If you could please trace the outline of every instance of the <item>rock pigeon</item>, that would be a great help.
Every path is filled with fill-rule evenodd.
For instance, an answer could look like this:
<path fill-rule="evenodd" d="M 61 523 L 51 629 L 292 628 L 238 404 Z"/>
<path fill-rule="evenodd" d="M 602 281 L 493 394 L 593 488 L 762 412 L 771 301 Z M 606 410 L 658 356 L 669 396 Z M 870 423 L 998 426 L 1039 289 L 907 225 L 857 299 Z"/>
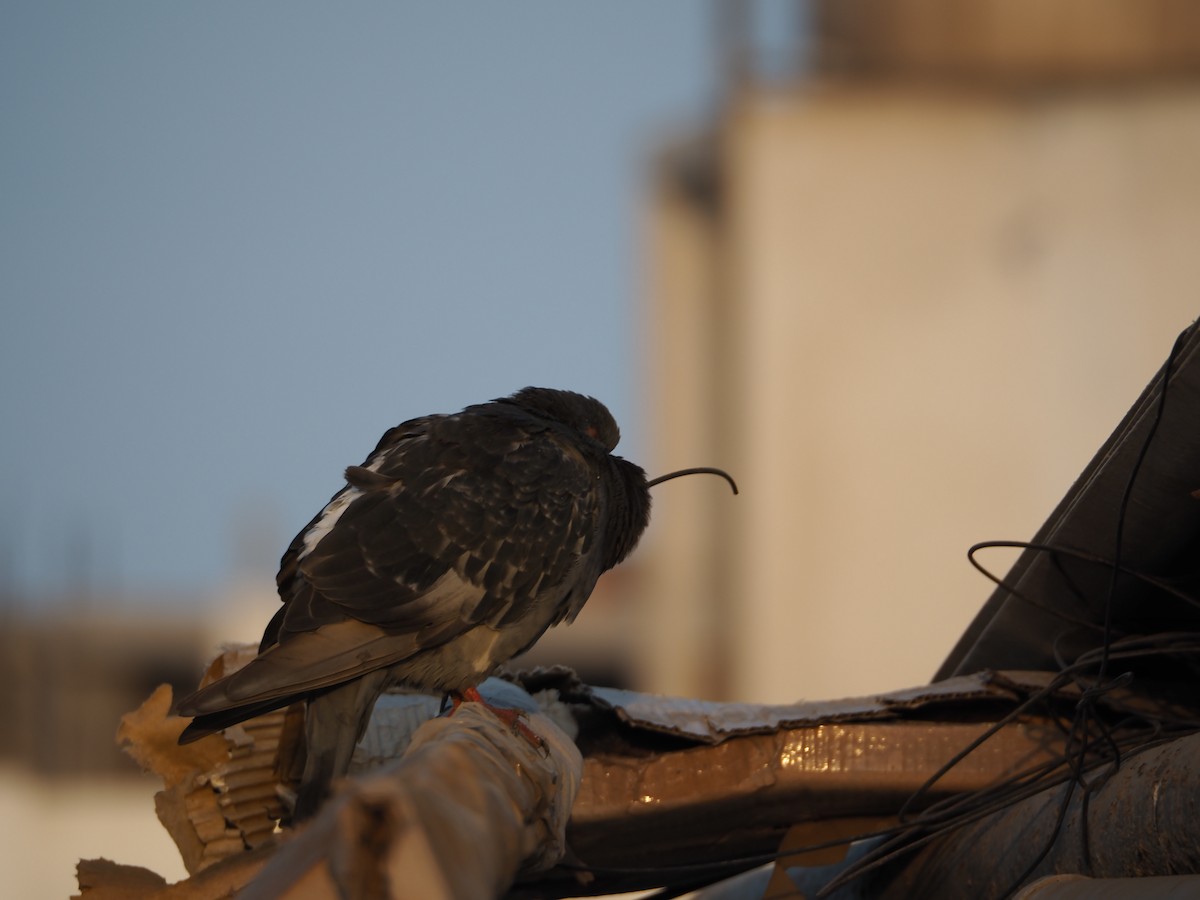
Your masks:
<path fill-rule="evenodd" d="M 178 713 L 194 717 L 180 738 L 182 744 L 265 712 L 305 699 L 306 758 L 294 818 L 309 817 L 348 765 L 380 692 L 394 684 L 475 699 L 474 687 L 506 661 L 528 649 L 551 625 L 575 619 L 602 573 L 631 553 L 649 521 L 651 484 L 681 474 L 707 470 L 685 470 L 649 482 L 641 467 L 612 454 L 619 439 L 618 425 L 602 402 L 576 392 L 530 387 L 455 414 L 419 417 L 388 430 L 363 464 L 346 469 L 346 484 L 295 538 L 282 557 L 277 583 L 282 604 L 265 630 L 257 657 L 241 669 L 180 700 Z"/>

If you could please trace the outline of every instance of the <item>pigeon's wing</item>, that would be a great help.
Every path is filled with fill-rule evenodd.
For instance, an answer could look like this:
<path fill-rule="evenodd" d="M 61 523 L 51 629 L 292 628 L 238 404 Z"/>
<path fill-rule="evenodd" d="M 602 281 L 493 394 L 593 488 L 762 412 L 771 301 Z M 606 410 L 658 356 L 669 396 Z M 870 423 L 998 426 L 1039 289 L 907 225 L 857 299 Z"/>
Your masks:
<path fill-rule="evenodd" d="M 441 643 L 468 626 L 484 621 L 513 621 L 522 617 L 548 589 L 566 582 L 594 552 L 602 501 L 593 466 L 567 436 L 527 416 L 464 414 L 440 418 L 418 433 L 410 433 L 374 454 L 365 466 L 348 469 L 349 485 L 335 523 L 298 558 L 300 579 L 313 587 L 310 608 L 285 615 L 282 631 L 293 632 L 303 619 L 350 618 L 381 626 L 390 633 L 420 633 L 420 644 Z"/>
<path fill-rule="evenodd" d="M 345 505 L 359 494 L 351 484 L 338 491 L 325 506 L 293 539 L 281 558 L 276 580 L 277 589 L 283 604 L 266 628 L 260 646 L 260 653 L 278 641 L 280 630 L 289 606 L 304 589 L 299 566 L 308 549 L 336 524 Z M 407 421 L 388 430 L 362 466 L 351 468 L 361 471 L 368 466 L 376 465 L 392 451 L 426 435 L 431 426 L 443 417 L 435 415 Z M 290 621 L 293 631 L 306 631 L 300 607 L 305 603 L 298 603 Z M 308 628 L 315 628 L 321 623 L 315 619 L 308 623 Z"/>
<path fill-rule="evenodd" d="M 205 716 L 235 709 L 242 712 L 220 719 L 217 728 L 278 708 L 302 696 L 343 682 L 383 667 L 389 659 L 399 660 L 415 651 L 413 636 L 390 636 L 380 628 L 351 620 L 347 620 L 304 633 L 285 643 L 274 645 L 243 668 L 193 693 L 179 702 L 177 711 L 186 716 Z M 196 736 L 213 730 L 212 723 L 197 721 Z"/>
<path fill-rule="evenodd" d="M 349 483 L 285 552 L 280 578 L 285 604 L 267 631 L 271 641 L 251 665 L 181 701 L 180 712 L 193 715 L 290 699 L 402 661 L 422 649 L 451 641 L 481 621 L 509 629 L 530 618 L 531 641 L 559 614 L 540 607 L 568 602 L 571 588 L 589 593 L 598 574 L 597 523 L 603 498 L 591 465 L 569 438 L 528 418 L 461 414 L 431 419 L 380 447 L 362 467 L 348 469 Z"/>

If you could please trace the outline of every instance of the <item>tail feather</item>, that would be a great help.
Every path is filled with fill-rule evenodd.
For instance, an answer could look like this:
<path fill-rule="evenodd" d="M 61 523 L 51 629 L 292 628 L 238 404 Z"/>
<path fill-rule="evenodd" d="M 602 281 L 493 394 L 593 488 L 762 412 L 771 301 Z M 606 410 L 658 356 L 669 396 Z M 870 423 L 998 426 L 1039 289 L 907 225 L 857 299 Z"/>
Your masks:
<path fill-rule="evenodd" d="M 228 727 L 287 706 L 300 698 L 291 696 L 235 707 L 204 714 L 196 715 L 178 738 L 178 744 L 188 744 L 211 734 L 219 732 Z"/>
<path fill-rule="evenodd" d="M 305 765 L 293 817 L 298 822 L 310 818 L 330 794 L 333 782 L 347 773 L 356 746 L 364 733 L 377 699 L 389 680 L 387 672 L 377 671 L 365 677 L 323 692 L 309 700 L 305 717 Z"/>
<path fill-rule="evenodd" d="M 285 705 L 300 696 L 335 686 L 373 671 L 388 667 L 407 658 L 417 651 L 417 636 L 413 634 L 389 635 L 379 627 L 351 620 L 297 635 L 266 650 L 241 669 L 204 687 L 181 700 L 176 707 L 180 714 L 201 717 L 211 714 L 242 709 L 254 709 L 261 712 Z"/>

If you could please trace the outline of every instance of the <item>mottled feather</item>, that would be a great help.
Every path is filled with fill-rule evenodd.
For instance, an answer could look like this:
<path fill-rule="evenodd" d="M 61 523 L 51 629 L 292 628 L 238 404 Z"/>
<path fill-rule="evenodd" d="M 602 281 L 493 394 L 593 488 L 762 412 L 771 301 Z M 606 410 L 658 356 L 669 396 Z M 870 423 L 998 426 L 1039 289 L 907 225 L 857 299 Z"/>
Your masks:
<path fill-rule="evenodd" d="M 508 398 L 466 408 L 461 414 L 425 416 L 389 429 L 363 464 L 346 469 L 346 484 L 292 542 L 282 557 L 276 583 L 283 603 L 265 631 L 258 657 L 246 667 L 182 700 L 178 711 L 195 717 L 181 739 L 185 741 L 299 699 L 309 699 L 308 765 L 301 814 L 312 812 L 332 777 L 342 773 L 378 693 L 393 682 L 436 691 L 461 691 L 475 685 L 506 660 L 528 648 L 550 625 L 575 618 L 599 576 L 631 551 L 649 520 L 649 495 L 643 470 L 611 453 L 620 435 L 608 410 L 594 399 L 569 392 L 527 387 Z M 350 692 L 337 687 L 366 677 L 360 687 Z"/>

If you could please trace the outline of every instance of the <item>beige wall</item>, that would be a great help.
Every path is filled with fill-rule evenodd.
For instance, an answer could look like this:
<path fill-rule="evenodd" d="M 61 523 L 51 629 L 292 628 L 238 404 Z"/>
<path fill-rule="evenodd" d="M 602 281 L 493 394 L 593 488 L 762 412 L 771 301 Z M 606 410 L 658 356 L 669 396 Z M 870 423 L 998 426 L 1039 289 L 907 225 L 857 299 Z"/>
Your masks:
<path fill-rule="evenodd" d="M 731 468 L 744 492 L 731 501 L 718 484 L 662 487 L 647 553 L 642 686 L 667 692 L 766 701 L 829 697 L 902 687 L 926 681 L 991 589 L 965 560 L 966 548 L 980 539 L 1029 538 L 1160 364 L 1176 335 L 1200 309 L 1200 88 L 1184 86 L 1032 94 L 940 91 L 932 88 L 828 85 L 785 93 L 749 92 L 733 102 L 720 127 L 717 207 L 691 202 L 662 174 L 648 219 L 650 413 L 656 440 L 653 470 L 711 461 Z M 1011 557 L 991 555 L 1001 573 Z"/>

